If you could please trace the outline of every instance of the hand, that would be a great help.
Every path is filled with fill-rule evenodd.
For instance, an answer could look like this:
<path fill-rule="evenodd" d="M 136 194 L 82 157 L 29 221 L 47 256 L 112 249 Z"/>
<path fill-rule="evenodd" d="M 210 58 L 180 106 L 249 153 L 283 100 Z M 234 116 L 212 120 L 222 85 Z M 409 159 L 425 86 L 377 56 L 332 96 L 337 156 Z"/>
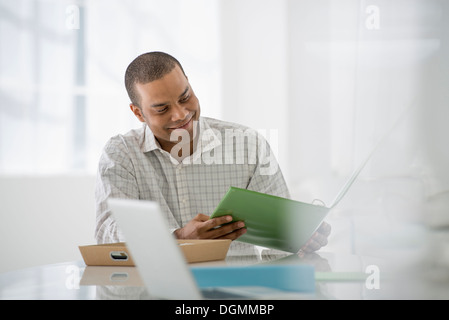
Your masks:
<path fill-rule="evenodd" d="M 307 242 L 299 251 L 298 254 L 302 257 L 305 253 L 309 253 L 314 252 L 327 245 L 328 241 L 328 236 L 330 235 L 331 231 L 331 226 L 327 223 L 323 221 L 316 231 Z"/>
<path fill-rule="evenodd" d="M 179 239 L 228 239 L 235 240 L 246 232 L 245 226 L 243 221 L 240 221 L 228 224 L 232 220 L 232 216 L 227 215 L 211 219 L 206 215 L 202 214 L 198 214 L 182 228 L 175 230 L 174 234 Z"/>

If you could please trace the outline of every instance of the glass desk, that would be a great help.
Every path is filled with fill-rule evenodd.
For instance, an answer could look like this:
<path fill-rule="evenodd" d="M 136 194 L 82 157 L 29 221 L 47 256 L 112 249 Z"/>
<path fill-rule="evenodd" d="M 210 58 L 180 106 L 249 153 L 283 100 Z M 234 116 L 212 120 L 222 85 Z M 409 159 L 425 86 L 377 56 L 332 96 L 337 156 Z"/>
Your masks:
<path fill-rule="evenodd" d="M 306 294 L 301 298 L 308 299 L 332 299 L 345 300 L 374 299 L 407 299 L 436 298 L 449 299 L 449 293 L 447 283 L 414 281 L 418 278 L 408 273 L 401 272 L 404 277 L 386 272 L 388 266 L 386 261 L 377 258 L 345 254 L 339 254 L 324 252 L 305 255 L 302 259 L 295 255 L 273 256 L 255 256 L 229 257 L 225 260 L 191 264 L 193 266 L 249 265 L 261 263 L 278 264 L 302 263 L 315 266 L 315 275 L 316 291 L 312 294 Z M 133 267 L 126 267 L 86 266 L 82 260 L 41 266 L 7 272 L 0 275 L 0 299 L 58 300 L 131 299 L 153 299 L 143 285 L 137 269 Z"/>

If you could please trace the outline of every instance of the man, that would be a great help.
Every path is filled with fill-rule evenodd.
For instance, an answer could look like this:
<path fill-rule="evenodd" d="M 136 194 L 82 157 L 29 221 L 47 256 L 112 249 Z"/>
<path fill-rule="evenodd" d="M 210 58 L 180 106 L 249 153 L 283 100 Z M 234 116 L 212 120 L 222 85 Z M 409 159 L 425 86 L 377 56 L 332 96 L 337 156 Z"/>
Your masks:
<path fill-rule="evenodd" d="M 96 188 L 97 220 L 95 235 L 98 243 L 125 241 L 108 209 L 106 202 L 109 197 L 127 198 L 157 201 L 166 215 L 169 226 L 178 239 L 236 239 L 246 232 L 243 221 L 230 224 L 231 216 L 208 219 L 210 215 L 230 186 L 244 188 L 289 198 L 289 192 L 280 169 L 266 141 L 253 130 L 243 126 L 200 116 L 199 102 L 180 63 L 174 57 L 162 52 L 151 52 L 140 55 L 128 66 L 125 76 L 125 85 L 131 101 L 130 109 L 144 126 L 124 134 L 113 137 L 107 142 L 100 160 Z M 305 252 L 317 250 L 327 243 L 330 226 L 324 222 L 303 248 Z M 232 241 L 229 254 L 255 254 L 253 245 Z"/>

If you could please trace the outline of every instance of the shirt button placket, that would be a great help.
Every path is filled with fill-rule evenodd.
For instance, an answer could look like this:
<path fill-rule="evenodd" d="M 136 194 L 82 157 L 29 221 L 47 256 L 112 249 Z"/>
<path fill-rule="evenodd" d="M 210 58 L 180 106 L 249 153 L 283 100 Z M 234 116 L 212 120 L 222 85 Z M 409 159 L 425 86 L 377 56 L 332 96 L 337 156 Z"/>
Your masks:
<path fill-rule="evenodd" d="M 188 208 L 189 204 L 188 197 L 188 191 L 185 176 L 185 169 L 183 169 L 182 164 L 181 164 L 176 167 L 176 171 L 178 190 L 178 199 L 180 211 L 180 213 L 182 225 L 185 225 L 188 221 Z"/>

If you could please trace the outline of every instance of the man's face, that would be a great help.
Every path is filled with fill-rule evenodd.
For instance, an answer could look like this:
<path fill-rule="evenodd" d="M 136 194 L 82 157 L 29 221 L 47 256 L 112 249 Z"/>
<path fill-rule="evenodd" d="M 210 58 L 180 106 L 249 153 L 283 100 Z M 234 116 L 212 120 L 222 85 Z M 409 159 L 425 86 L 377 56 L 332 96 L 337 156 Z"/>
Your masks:
<path fill-rule="evenodd" d="M 169 152 L 173 146 L 177 144 L 177 141 L 170 141 L 170 136 L 174 130 L 179 129 L 187 130 L 190 136 L 190 142 L 193 138 L 193 131 L 194 121 L 199 119 L 200 113 L 200 109 L 199 102 L 192 89 L 187 79 L 179 67 L 177 65 L 173 70 L 162 78 L 145 84 L 136 84 L 136 88 L 140 98 L 140 108 L 131 104 L 131 109 L 138 119 L 143 122 L 146 122 L 163 149 Z"/>

